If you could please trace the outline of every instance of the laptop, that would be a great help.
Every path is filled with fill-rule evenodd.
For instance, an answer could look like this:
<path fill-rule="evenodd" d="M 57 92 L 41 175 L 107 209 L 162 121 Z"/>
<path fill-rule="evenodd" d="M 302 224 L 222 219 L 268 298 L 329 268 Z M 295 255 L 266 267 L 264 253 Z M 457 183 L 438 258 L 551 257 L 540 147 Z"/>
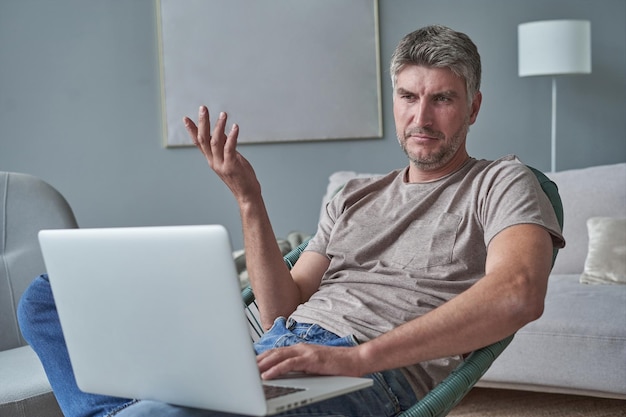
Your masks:
<path fill-rule="evenodd" d="M 281 380 L 261 381 L 245 314 L 229 234 L 222 225 L 179 226 L 41 230 L 39 240 L 78 387 L 85 392 L 131 398 L 152 400 L 189 407 L 260 416 L 273 414 L 370 386 L 372 381 L 366 378 L 291 375 Z M 296 391 L 281 397 L 266 399 L 264 384 Z"/>

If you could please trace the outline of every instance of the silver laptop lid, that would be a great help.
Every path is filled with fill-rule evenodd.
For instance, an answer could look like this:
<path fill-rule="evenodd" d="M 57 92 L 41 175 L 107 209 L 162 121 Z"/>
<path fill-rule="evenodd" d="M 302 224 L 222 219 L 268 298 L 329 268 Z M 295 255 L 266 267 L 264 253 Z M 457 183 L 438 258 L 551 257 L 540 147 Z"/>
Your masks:
<path fill-rule="evenodd" d="M 39 238 L 68 349 L 78 385 L 83 391 L 124 397 L 148 399 L 200 408 L 231 410 L 234 397 L 240 413 L 263 414 L 266 406 L 241 300 L 239 281 L 233 261 L 229 235 L 224 227 L 218 225 L 55 230 L 40 231 Z"/>

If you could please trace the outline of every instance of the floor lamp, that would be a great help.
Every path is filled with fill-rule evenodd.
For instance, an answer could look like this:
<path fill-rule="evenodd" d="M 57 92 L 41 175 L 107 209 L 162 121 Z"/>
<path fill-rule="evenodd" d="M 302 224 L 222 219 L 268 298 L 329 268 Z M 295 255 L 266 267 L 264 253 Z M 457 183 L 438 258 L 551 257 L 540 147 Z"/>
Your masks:
<path fill-rule="evenodd" d="M 590 22 L 583 20 L 551 20 L 523 23 L 518 26 L 518 71 L 520 77 L 552 75 L 551 161 L 551 171 L 556 172 L 556 114 L 557 92 L 556 75 L 573 74 L 586 74 L 591 73 L 591 35 Z"/>

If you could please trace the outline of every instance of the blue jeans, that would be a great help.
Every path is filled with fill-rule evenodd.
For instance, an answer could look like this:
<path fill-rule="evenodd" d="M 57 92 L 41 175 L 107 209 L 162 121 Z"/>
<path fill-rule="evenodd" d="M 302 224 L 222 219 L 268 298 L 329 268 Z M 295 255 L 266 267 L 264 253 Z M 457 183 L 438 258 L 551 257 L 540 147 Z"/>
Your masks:
<path fill-rule="evenodd" d="M 47 275 L 42 275 L 34 280 L 21 298 L 18 310 L 18 317 L 23 335 L 38 355 L 43 365 L 58 402 L 64 414 L 69 417 L 136 417 L 143 416 L 192 417 L 233 416 L 228 414 L 171 405 L 152 401 L 136 400 L 84 393 L 77 388 Z M 394 370 L 368 375 L 375 383 L 371 387 L 284 413 L 279 416 L 352 416 L 356 417 L 373 416 L 393 416 L 415 403 L 416 397 L 400 371 Z M 333 346 L 354 346 L 357 342 L 352 336 L 340 337 L 316 325 L 303 324 L 278 318 L 270 330 L 254 346 L 257 354 L 272 348 L 302 343 L 312 343 Z"/>

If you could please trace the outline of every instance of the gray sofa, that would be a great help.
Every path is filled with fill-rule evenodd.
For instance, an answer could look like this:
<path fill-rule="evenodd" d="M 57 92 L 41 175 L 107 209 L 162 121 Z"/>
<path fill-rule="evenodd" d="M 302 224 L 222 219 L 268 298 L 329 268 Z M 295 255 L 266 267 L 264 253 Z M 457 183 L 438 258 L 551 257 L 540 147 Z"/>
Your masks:
<path fill-rule="evenodd" d="M 564 208 L 564 235 L 567 243 L 565 248 L 560 251 L 550 278 L 543 317 L 519 330 L 512 342 L 483 378 L 479 386 L 575 394 L 626 399 L 626 163 L 546 174 L 558 185 Z"/>
<path fill-rule="evenodd" d="M 496 361 L 477 386 L 574 394 L 626 399 L 626 270 L 626 163 L 547 173 L 557 185 L 564 205 L 564 235 L 568 245 L 560 251 L 550 278 L 544 313 L 541 318 L 518 331 L 512 343 Z M 352 178 L 372 176 L 377 174 L 340 171 L 330 175 L 322 207 L 346 181 Z M 607 242 L 599 232 L 608 228 L 618 243 L 612 242 L 606 247 Z M 591 248 L 587 223 L 590 218 L 594 233 Z"/>
<path fill-rule="evenodd" d="M 21 295 L 33 278 L 45 270 L 37 239 L 38 230 L 46 228 L 70 228 L 77 227 L 73 213 L 67 202 L 56 189 L 38 178 L 23 174 L 4 172 L 0 172 L 0 417 L 63 417 L 38 358 L 21 336 L 16 317 L 16 308 Z"/>

